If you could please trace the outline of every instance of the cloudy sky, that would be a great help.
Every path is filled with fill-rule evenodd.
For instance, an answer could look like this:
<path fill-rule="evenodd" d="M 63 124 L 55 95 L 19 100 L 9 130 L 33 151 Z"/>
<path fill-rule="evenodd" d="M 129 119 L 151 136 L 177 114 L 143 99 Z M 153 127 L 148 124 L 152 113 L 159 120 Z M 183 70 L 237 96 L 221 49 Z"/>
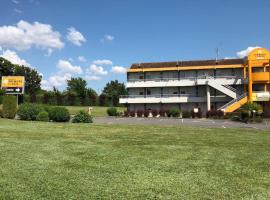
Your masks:
<path fill-rule="evenodd" d="M 109 80 L 119 79 L 123 83 L 126 78 L 125 71 L 133 62 L 150 62 L 201 59 L 215 59 L 215 49 L 219 48 L 219 58 L 243 57 L 256 46 L 270 48 L 269 7 L 270 9 L 270 0 L 208 0 L 204 1 L 194 0 L 116 0 L 112 1 L 106 0 L 78 0 L 74 1 L 60 0 L 1 0 L 0 27 L 0 56 L 4 57 L 17 64 L 23 64 L 36 68 L 43 76 L 42 87 L 48 89 L 54 86 L 64 90 L 66 81 L 72 77 L 82 77 L 88 81 L 88 86 L 100 91 Z"/>

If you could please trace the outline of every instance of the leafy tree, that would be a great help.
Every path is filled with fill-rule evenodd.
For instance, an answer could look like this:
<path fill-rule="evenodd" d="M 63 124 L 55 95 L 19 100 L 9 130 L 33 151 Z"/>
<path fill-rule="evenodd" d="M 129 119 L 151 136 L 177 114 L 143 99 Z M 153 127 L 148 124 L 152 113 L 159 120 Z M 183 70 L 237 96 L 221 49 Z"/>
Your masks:
<path fill-rule="evenodd" d="M 104 94 L 108 97 L 109 104 L 113 105 L 114 106 L 118 106 L 119 104 L 119 99 L 120 95 L 127 95 L 127 89 L 125 87 L 124 83 L 119 83 L 118 80 L 115 80 L 108 83 L 107 83 L 102 92 Z"/>
<path fill-rule="evenodd" d="M 35 94 L 42 88 L 40 88 L 42 77 L 36 70 L 28 67 L 24 66 L 15 65 L 14 74 L 16 76 L 24 76 L 25 78 L 25 92 L 28 94 Z"/>
<path fill-rule="evenodd" d="M 1 57 L 0 58 L 0 77 L 5 76 L 24 76 L 25 78 L 25 93 L 30 94 L 35 94 L 40 88 L 41 80 L 42 78 L 36 70 L 26 66 L 22 66 L 14 64 L 13 64 L 9 61 Z"/>
<path fill-rule="evenodd" d="M 86 89 L 87 83 L 84 79 L 83 80 L 80 76 L 79 78 L 72 78 L 69 80 L 67 80 L 67 91 L 70 92 L 76 93 L 79 97 L 85 97 L 86 95 L 87 87 Z"/>

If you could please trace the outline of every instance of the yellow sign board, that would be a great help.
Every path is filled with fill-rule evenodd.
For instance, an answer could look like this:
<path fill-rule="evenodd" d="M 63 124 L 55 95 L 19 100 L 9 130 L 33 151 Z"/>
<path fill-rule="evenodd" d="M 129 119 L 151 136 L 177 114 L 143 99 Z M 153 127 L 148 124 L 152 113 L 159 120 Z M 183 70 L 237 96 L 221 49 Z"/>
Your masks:
<path fill-rule="evenodd" d="M 23 76 L 3 76 L 2 79 L 1 88 L 8 94 L 23 94 L 24 90 L 25 82 L 25 77 Z"/>
<path fill-rule="evenodd" d="M 261 48 L 257 48 L 255 49 L 249 53 L 248 58 L 250 61 L 254 61 L 267 60 L 269 61 L 270 57 L 270 53 L 267 49 Z"/>
<path fill-rule="evenodd" d="M 252 100 L 255 101 L 269 101 L 270 100 L 270 96 L 269 92 L 260 92 L 256 93 L 252 93 Z"/>

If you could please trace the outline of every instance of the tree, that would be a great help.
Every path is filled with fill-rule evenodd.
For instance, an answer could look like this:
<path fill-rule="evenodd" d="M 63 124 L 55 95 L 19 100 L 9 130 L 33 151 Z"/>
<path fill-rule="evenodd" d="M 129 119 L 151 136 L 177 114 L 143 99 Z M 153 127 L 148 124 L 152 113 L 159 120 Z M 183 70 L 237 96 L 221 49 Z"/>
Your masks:
<path fill-rule="evenodd" d="M 36 70 L 26 66 L 13 64 L 9 61 L 1 57 L 0 58 L 0 77 L 5 76 L 24 76 L 25 78 L 25 93 L 34 95 L 39 89 L 40 91 L 41 80 L 42 78 Z"/>
<path fill-rule="evenodd" d="M 118 80 L 114 80 L 116 81 L 112 81 L 108 83 L 107 83 L 102 92 L 106 96 L 108 97 L 109 104 L 113 105 L 114 106 L 118 106 L 119 104 L 119 99 L 120 95 L 127 95 L 127 89 L 125 87 L 124 83 L 119 83 Z"/>
<path fill-rule="evenodd" d="M 72 78 L 69 80 L 67 80 L 67 91 L 70 92 L 76 93 L 80 98 L 84 98 L 86 95 L 87 87 L 86 89 L 87 83 L 84 79 L 83 80 L 80 76 L 79 78 Z"/>
<path fill-rule="evenodd" d="M 28 94 L 36 94 L 41 88 L 40 89 L 41 84 L 42 76 L 34 69 L 24 66 L 15 65 L 14 71 L 14 75 L 17 76 L 24 76 L 25 78 L 25 92 Z"/>
<path fill-rule="evenodd" d="M 98 95 L 97 95 L 96 91 L 91 88 L 88 88 L 87 91 L 87 97 L 88 95 L 90 105 L 92 106 L 96 104 L 97 98 Z"/>

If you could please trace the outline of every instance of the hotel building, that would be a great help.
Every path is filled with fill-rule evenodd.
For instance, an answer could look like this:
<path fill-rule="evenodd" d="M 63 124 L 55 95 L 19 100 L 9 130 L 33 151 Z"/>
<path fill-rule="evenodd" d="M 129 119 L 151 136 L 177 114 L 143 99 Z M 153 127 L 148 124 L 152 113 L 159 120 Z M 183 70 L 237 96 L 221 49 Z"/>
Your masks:
<path fill-rule="evenodd" d="M 125 104 L 130 111 L 145 110 L 157 110 L 174 108 L 178 108 L 182 111 L 190 111 L 196 108 L 200 109 L 204 115 L 210 109 L 222 110 L 226 113 L 235 111 L 245 103 L 255 101 L 260 103 L 263 106 L 265 115 L 270 115 L 269 103 L 270 79 L 270 72 L 269 68 L 270 58 L 270 52 L 266 49 L 262 48 L 258 48 L 250 52 L 248 56 L 242 59 L 203 60 L 166 62 L 148 63 L 140 63 L 132 64 L 130 68 L 127 72 L 127 82 L 126 86 L 128 90 L 129 95 L 120 97 L 120 103 Z"/>

